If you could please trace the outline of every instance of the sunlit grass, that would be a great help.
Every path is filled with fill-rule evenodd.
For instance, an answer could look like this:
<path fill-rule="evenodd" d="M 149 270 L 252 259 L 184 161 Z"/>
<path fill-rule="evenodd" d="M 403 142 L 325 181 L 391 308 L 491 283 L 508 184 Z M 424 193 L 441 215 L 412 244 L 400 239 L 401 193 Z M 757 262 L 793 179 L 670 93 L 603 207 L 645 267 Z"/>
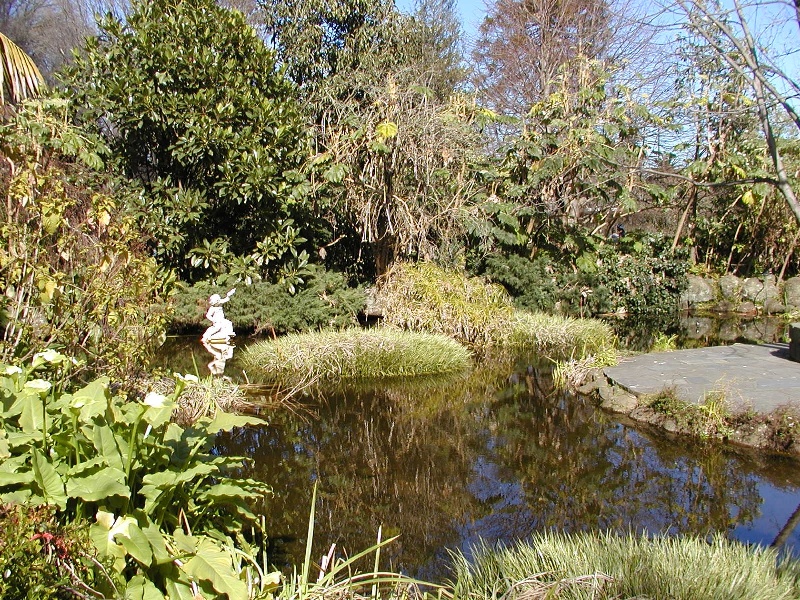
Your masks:
<path fill-rule="evenodd" d="M 553 359 L 580 358 L 596 355 L 607 351 L 615 346 L 616 340 L 612 329 L 608 324 L 597 319 L 582 319 L 522 311 L 517 311 L 509 323 L 498 323 L 496 335 L 499 344 L 516 349 L 532 349 Z"/>
<path fill-rule="evenodd" d="M 337 332 L 321 332 L 289 335 L 252 344 L 241 353 L 241 365 L 250 378 L 289 387 L 302 386 L 321 381 L 330 381 L 421 376 L 458 372 L 467 369 L 470 364 L 470 352 L 453 339 L 439 335 L 382 328 L 368 330 L 354 329 Z"/>
<path fill-rule="evenodd" d="M 535 351 L 553 359 L 578 358 L 596 354 L 616 345 L 616 339 L 610 325 L 596 319 L 581 319 L 516 310 L 509 296 L 502 287 L 459 272 L 446 270 L 430 263 L 400 264 L 394 266 L 379 289 L 384 307 L 384 319 L 389 324 L 409 330 L 441 333 L 476 348 L 483 349 L 493 347 L 517 351 Z"/>
<path fill-rule="evenodd" d="M 470 561 L 460 555 L 455 558 L 454 598 L 481 598 L 531 599 L 552 597 L 573 599 L 666 598 L 674 600 L 774 600 L 800 597 L 800 562 L 793 560 L 781 560 L 773 549 L 751 548 L 717 535 L 709 540 L 691 537 L 646 537 L 585 533 L 539 533 L 526 543 L 505 549 L 478 548 Z"/>

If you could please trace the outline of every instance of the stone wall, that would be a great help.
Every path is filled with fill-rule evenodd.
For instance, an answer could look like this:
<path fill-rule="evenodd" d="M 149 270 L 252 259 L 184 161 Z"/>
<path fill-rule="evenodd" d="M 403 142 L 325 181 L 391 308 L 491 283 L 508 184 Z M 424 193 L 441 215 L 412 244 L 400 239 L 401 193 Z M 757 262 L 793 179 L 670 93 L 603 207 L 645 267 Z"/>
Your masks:
<path fill-rule="evenodd" d="M 793 277 L 783 282 L 778 282 L 773 274 L 760 277 L 740 278 L 733 275 L 727 275 L 717 278 L 710 278 L 688 275 L 689 285 L 681 297 L 681 304 L 684 309 L 716 312 L 721 313 L 736 313 L 748 315 L 761 314 L 779 314 L 800 311 L 800 277 Z"/>

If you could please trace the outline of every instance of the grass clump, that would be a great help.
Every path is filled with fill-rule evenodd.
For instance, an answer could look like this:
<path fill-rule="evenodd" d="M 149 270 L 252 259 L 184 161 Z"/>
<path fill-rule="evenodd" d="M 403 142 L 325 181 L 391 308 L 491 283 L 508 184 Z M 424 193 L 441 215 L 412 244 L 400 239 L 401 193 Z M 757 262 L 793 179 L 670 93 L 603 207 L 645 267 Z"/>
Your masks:
<path fill-rule="evenodd" d="M 800 597 L 800 563 L 790 559 L 779 560 L 777 550 L 748 547 L 718 535 L 709 540 L 695 537 L 654 537 L 583 532 L 571 534 L 545 532 L 536 534 L 528 541 L 510 548 L 494 549 L 484 546 L 477 549 L 471 562 L 461 555 L 455 558 L 454 598 L 482 598 L 529 599 L 557 597 L 567 599 L 668 598 L 675 600 L 774 600 Z"/>
<path fill-rule="evenodd" d="M 289 335 L 272 340 L 267 340 L 250 345 L 241 353 L 241 365 L 250 377 L 257 377 L 264 383 L 271 383 L 289 387 L 301 386 L 324 380 L 345 380 L 433 375 L 462 371 L 470 365 L 470 353 L 466 348 L 446 336 L 384 328 L 366 330 L 352 329 L 339 332 L 321 332 Z"/>
<path fill-rule="evenodd" d="M 406 329 L 444 334 L 476 348 L 497 347 L 513 350 L 532 350 L 553 358 L 580 358 L 599 353 L 615 346 L 615 336 L 610 326 L 597 319 L 580 319 L 529 312 L 515 309 L 509 296 L 502 287 L 459 272 L 446 270 L 430 263 L 404 264 L 396 264 L 380 287 L 380 297 L 385 307 L 384 318 L 387 323 Z"/>
<path fill-rule="evenodd" d="M 580 359 L 586 357 L 606 354 L 615 347 L 615 336 L 610 326 L 599 319 L 581 319 L 541 313 L 531 313 L 523 311 L 517 311 L 509 323 L 498 323 L 497 336 L 501 344 L 516 349 L 532 349 L 553 359 L 564 358 Z"/>
<path fill-rule="evenodd" d="M 484 282 L 481 278 L 469 277 L 463 273 L 444 269 L 431 263 L 422 262 L 418 263 L 396 263 L 381 284 L 379 293 L 384 307 L 384 321 L 395 326 L 411 330 L 443 334 L 474 346 L 494 345 L 497 341 L 498 323 L 510 320 L 515 312 L 512 302 L 501 285 Z"/>
<path fill-rule="evenodd" d="M 683 401 L 678 397 L 674 388 L 667 388 L 658 393 L 643 396 L 641 400 L 642 404 L 674 421 L 677 427 L 681 431 L 703 439 L 713 438 L 722 439 L 730 437 L 734 431 L 734 425 L 737 418 L 730 409 L 724 394 L 720 392 L 711 392 L 707 394 L 701 403 L 697 404 Z"/>

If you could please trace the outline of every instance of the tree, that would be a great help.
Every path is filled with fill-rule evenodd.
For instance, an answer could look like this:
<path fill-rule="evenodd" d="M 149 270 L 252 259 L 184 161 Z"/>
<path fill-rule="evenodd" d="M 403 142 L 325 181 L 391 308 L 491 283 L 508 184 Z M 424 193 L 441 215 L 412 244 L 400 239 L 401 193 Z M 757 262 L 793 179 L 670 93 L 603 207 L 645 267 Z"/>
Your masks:
<path fill-rule="evenodd" d="M 546 97 L 552 92 L 557 76 L 564 65 L 576 59 L 602 59 L 610 43 L 611 8 L 606 0 L 495 0 L 481 26 L 473 55 L 475 71 L 474 83 L 481 99 L 493 110 L 507 115 L 524 116 L 532 104 Z M 575 90 L 585 83 L 576 78 L 572 86 Z"/>
<path fill-rule="evenodd" d="M 454 91 L 462 89 L 467 79 L 468 72 L 464 64 L 464 53 L 461 24 L 457 14 L 455 0 L 417 0 L 411 18 L 406 21 L 405 27 L 412 38 L 410 52 L 418 51 L 414 61 L 415 67 L 429 88 L 434 91 L 438 98 L 446 100 Z"/>
<path fill-rule="evenodd" d="M 560 245 L 566 228 L 578 226 L 607 234 L 620 217 L 636 211 L 638 203 L 661 191 L 657 186 L 650 186 L 641 176 L 641 167 L 648 158 L 647 130 L 658 123 L 658 119 L 643 106 L 631 99 L 627 89 L 610 84 L 611 75 L 598 61 L 583 61 L 577 68 L 584 83 L 578 90 L 573 89 L 573 71 L 566 64 L 551 84 L 553 92 L 531 106 L 527 129 L 501 148 L 503 156 L 498 169 L 485 180 L 495 202 L 509 207 L 498 217 L 524 230 L 534 248 Z"/>
<path fill-rule="evenodd" d="M 303 222 L 306 207 L 303 201 L 306 184 L 298 170 L 307 156 L 306 133 L 295 102 L 293 86 L 280 74 L 274 55 L 239 13 L 219 7 L 211 0 L 137 2 L 125 21 L 109 16 L 100 23 L 100 37 L 89 39 L 84 54 L 66 77 L 80 121 L 105 136 L 118 169 L 144 189 L 137 209 L 146 231 L 154 238 L 153 250 L 164 265 L 177 268 L 185 278 L 226 273 L 246 278 L 273 273 L 285 262 L 305 259 L 295 255 L 302 238 L 295 222 Z"/>
<path fill-rule="evenodd" d="M 456 57 L 457 40 L 452 22 L 447 27 L 436 25 L 445 21 L 445 7 L 426 9 L 426 17 L 400 15 L 387 0 L 316 0 L 312 2 L 276 0 L 264 5 L 264 27 L 293 80 L 298 84 L 301 100 L 314 134 L 314 157 L 309 166 L 318 205 L 329 209 L 324 213 L 333 237 L 323 250 L 329 261 L 352 264 L 364 262 L 366 274 L 381 274 L 397 256 L 435 256 L 458 237 L 465 208 L 475 189 L 466 169 L 472 152 L 479 146 L 476 132 L 468 123 L 476 108 L 469 100 L 454 94 L 459 68 Z"/>
<path fill-rule="evenodd" d="M 62 66 L 71 60 L 72 51 L 81 45 L 85 37 L 94 33 L 95 12 L 103 13 L 105 4 L 102 0 L 0 0 L 0 29 L 13 39 L 33 58 L 42 71 L 48 82 L 52 83 L 54 73 Z"/>
<path fill-rule="evenodd" d="M 754 107 L 761 127 L 773 168 L 773 175 L 770 182 L 781 193 L 796 219 L 800 224 L 800 202 L 796 196 L 790 176 L 785 167 L 775 126 L 774 107 L 779 106 L 800 131 L 800 115 L 793 102 L 800 90 L 800 84 L 781 67 L 781 61 L 769 52 L 769 44 L 759 43 L 746 15 L 757 9 L 737 0 L 733 0 L 731 9 L 727 10 L 714 1 L 710 3 L 703 0 L 678 0 L 677 4 L 682 10 L 691 29 L 702 38 L 735 73 L 746 80 L 750 87 Z M 792 12 L 788 18 L 797 20 L 796 3 Z"/>
<path fill-rule="evenodd" d="M 280 62 L 286 66 L 288 76 L 299 86 L 306 101 L 324 81 L 325 90 L 331 89 L 327 80 L 342 75 L 346 77 L 361 65 L 377 58 L 380 52 L 387 50 L 386 43 L 391 30 L 396 24 L 397 15 L 392 0 L 260 0 L 260 25 L 270 44 L 276 51 Z"/>

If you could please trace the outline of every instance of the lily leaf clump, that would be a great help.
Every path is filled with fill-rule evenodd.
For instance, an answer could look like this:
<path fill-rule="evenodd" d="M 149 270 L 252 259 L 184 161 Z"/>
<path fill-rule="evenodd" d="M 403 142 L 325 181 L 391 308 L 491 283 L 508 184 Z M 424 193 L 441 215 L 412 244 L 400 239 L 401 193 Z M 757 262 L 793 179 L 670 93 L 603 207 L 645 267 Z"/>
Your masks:
<path fill-rule="evenodd" d="M 245 459 L 211 453 L 218 432 L 264 422 L 257 418 L 220 413 L 214 418 L 203 417 L 186 429 L 171 421 L 176 402 L 187 380 L 180 376 L 174 392 L 168 396 L 152 392 L 137 402 L 112 393 L 108 377 L 102 377 L 71 393 L 65 387 L 73 361 L 54 351 L 37 354 L 32 363 L 25 366 L 0 365 L 0 502 L 27 506 L 54 505 L 61 523 L 86 523 L 99 559 L 111 568 L 103 588 L 94 591 L 117 598 L 124 587 L 126 597 L 171 598 L 197 597 L 200 592 L 209 597 L 249 598 L 273 580 L 242 547 L 247 544 L 239 532 L 258 521 L 250 506 L 271 491 L 266 484 L 237 476 Z"/>

